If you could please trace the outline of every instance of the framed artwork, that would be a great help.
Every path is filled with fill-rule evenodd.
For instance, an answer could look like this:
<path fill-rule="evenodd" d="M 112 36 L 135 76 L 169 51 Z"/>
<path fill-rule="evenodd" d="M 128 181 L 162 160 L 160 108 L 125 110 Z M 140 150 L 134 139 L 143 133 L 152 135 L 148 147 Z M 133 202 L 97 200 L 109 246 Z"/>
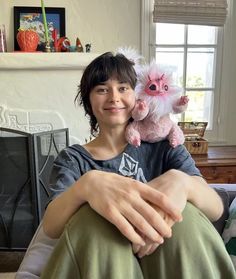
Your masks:
<path fill-rule="evenodd" d="M 38 33 L 40 39 L 37 50 L 43 50 L 44 48 L 45 38 L 43 20 L 42 15 L 42 11 L 41 7 L 16 6 L 14 6 L 14 50 L 20 50 L 19 46 L 16 39 L 17 34 L 19 29 L 32 29 Z M 46 16 L 47 20 L 48 28 L 49 39 L 51 43 L 53 43 L 52 36 L 53 29 L 57 29 L 57 38 L 65 36 L 65 8 L 57 7 L 45 7 Z"/>

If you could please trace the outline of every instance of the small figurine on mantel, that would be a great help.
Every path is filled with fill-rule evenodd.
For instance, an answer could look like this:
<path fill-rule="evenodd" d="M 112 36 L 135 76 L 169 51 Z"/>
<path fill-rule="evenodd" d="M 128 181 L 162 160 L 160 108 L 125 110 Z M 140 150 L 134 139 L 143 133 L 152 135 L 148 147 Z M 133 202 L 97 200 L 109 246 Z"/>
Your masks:
<path fill-rule="evenodd" d="M 68 52 L 70 47 L 70 40 L 66 37 L 60 37 L 57 41 L 57 48 L 59 52 Z"/>
<path fill-rule="evenodd" d="M 77 52 L 83 52 L 83 47 L 81 43 L 79 38 L 77 36 L 76 43 L 76 48 Z"/>
<path fill-rule="evenodd" d="M 39 37 L 38 33 L 34 30 L 33 29 L 29 29 L 23 30 L 25 29 L 19 29 L 16 37 L 17 41 L 18 44 L 21 50 L 21 51 L 28 52 L 34 52 L 38 49 L 37 48 L 39 41 Z"/>
<path fill-rule="evenodd" d="M 86 50 L 86 54 L 87 53 L 91 52 L 91 43 L 87 43 L 85 46 Z"/>

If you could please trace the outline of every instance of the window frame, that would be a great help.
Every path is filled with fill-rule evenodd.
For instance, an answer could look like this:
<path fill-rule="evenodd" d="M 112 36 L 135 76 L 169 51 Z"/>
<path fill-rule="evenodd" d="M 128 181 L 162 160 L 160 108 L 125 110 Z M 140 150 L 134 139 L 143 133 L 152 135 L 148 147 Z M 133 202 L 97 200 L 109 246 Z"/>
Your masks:
<path fill-rule="evenodd" d="M 220 133 L 221 132 L 220 125 L 221 120 L 220 117 L 220 106 L 221 84 L 221 72 L 223 61 L 223 27 L 218 28 L 218 33 L 217 37 L 215 57 L 216 57 L 215 64 L 215 70 L 213 74 L 213 78 L 215 82 L 214 91 L 213 104 L 212 109 L 213 107 L 212 120 L 212 130 L 208 129 L 205 134 L 205 135 L 209 142 L 213 144 L 217 144 L 219 140 L 222 136 Z M 147 62 L 150 62 L 155 56 L 155 52 L 156 48 L 155 39 L 156 34 L 155 23 L 153 23 L 152 18 L 153 5 L 153 0 L 141 0 L 141 52 Z"/>

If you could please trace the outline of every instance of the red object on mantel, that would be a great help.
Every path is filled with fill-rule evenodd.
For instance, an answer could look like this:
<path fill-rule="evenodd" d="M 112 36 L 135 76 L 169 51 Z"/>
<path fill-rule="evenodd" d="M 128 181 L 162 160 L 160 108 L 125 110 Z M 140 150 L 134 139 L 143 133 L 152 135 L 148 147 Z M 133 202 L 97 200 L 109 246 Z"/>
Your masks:
<path fill-rule="evenodd" d="M 33 30 L 19 30 L 19 31 L 17 34 L 17 40 L 19 47 L 20 47 L 21 51 L 28 52 L 34 52 L 38 49 L 37 48 L 39 41 L 39 35 Z"/>

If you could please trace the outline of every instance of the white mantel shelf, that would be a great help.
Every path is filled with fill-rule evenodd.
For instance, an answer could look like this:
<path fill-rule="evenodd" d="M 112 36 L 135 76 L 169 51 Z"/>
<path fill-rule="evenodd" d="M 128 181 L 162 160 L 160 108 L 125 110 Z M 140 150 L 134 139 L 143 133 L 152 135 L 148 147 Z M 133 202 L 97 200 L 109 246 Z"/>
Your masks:
<path fill-rule="evenodd" d="M 0 71 L 7 70 L 82 70 L 95 58 L 100 54 L 93 53 L 75 53 L 77 52 L 69 53 L 45 53 L 41 52 L 35 53 L 24 53 L 16 52 L 14 53 L 0 53 Z"/>

